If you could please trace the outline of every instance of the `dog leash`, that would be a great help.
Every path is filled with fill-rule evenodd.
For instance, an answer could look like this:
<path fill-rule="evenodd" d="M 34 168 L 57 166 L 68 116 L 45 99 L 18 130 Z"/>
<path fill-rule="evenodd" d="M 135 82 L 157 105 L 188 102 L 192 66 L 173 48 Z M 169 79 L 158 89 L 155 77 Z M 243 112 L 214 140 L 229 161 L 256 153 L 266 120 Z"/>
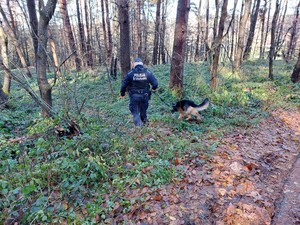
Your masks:
<path fill-rule="evenodd" d="M 156 96 L 160 97 L 159 98 L 166 106 L 171 107 L 171 104 L 165 102 L 161 96 L 157 93 L 155 92 L 157 91 L 152 91 L 152 94 L 153 92 Z"/>

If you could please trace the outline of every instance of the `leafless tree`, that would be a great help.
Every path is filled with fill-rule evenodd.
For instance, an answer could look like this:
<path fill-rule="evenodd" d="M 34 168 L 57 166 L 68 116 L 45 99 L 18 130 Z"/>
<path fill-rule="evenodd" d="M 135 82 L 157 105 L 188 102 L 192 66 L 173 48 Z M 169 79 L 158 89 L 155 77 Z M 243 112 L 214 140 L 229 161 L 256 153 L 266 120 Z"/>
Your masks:
<path fill-rule="evenodd" d="M 90 12 L 91 10 L 89 6 L 90 2 L 91 1 L 84 1 L 84 10 L 86 30 L 86 54 L 88 59 L 87 62 L 88 66 L 92 68 L 93 67 L 93 63 L 92 46 L 91 42 L 92 30 L 92 25 L 90 16 Z"/>
<path fill-rule="evenodd" d="M 108 0 L 105 0 L 106 17 L 107 31 L 108 41 L 108 45 L 107 58 L 109 58 L 112 66 L 113 63 L 112 58 L 113 44 L 111 28 L 110 18 L 110 14 Z M 112 74 L 112 71 L 111 72 Z"/>
<path fill-rule="evenodd" d="M 7 95 L 3 92 L 1 81 L 0 82 L 0 109 L 2 109 L 5 105 L 8 99 Z"/>
<path fill-rule="evenodd" d="M 0 54 L 2 57 L 3 63 L 8 69 L 9 67 L 8 48 L 8 38 L 4 31 L 3 26 L 2 28 L 2 23 L 0 20 Z M 3 91 L 5 95 L 9 95 L 10 94 L 11 82 L 11 77 L 4 71 L 3 87 L 2 85 L 0 85 L 2 93 Z"/>
<path fill-rule="evenodd" d="M 130 63 L 130 36 L 129 15 L 129 4 L 128 0 L 121 0 L 118 2 L 119 14 L 120 35 L 120 61 L 122 77 L 123 79 L 127 73 L 130 69 L 131 68 Z"/>
<path fill-rule="evenodd" d="M 258 15 L 258 14 L 260 7 L 260 1 L 262 0 L 257 0 L 253 2 L 256 4 L 254 4 L 251 16 L 250 29 L 248 35 L 248 37 L 244 53 L 243 58 L 245 60 L 249 59 L 250 54 L 251 52 L 253 40 L 255 32 Z"/>
<path fill-rule="evenodd" d="M 190 9 L 190 1 L 188 0 L 178 0 L 176 20 L 175 31 L 174 36 L 173 49 L 170 74 L 170 82 L 169 84 L 170 88 L 175 90 L 179 92 L 179 93 L 182 92 L 183 84 L 183 75 L 184 63 L 186 39 L 187 34 L 188 16 Z"/>
<path fill-rule="evenodd" d="M 86 48 L 85 35 L 84 25 L 82 19 L 82 13 L 80 9 L 80 4 L 79 0 L 76 0 L 76 4 L 77 22 L 78 26 L 79 40 L 79 45 L 80 53 L 82 61 L 83 61 L 83 58 L 86 62 L 86 64 L 87 64 L 89 60 L 87 56 L 89 55 L 85 54 L 87 50 Z"/>
<path fill-rule="evenodd" d="M 259 58 L 262 59 L 264 58 L 265 40 L 264 42 L 265 38 L 265 23 L 267 8 L 267 0 L 264 0 L 264 4 L 263 9 L 262 7 L 259 11 L 259 17 L 261 21 L 261 31 L 260 38 L 261 36 L 260 41 L 260 51 Z"/>
<path fill-rule="evenodd" d="M 269 57 L 269 78 L 272 79 L 274 78 L 273 69 L 273 64 L 275 53 L 275 38 L 278 20 L 279 13 L 280 9 L 281 2 L 280 0 L 276 0 L 275 12 L 274 13 L 272 21 L 271 30 L 271 36 L 270 49 L 268 59 Z"/>
<path fill-rule="evenodd" d="M 166 58 L 165 44 L 166 28 L 166 13 L 167 9 L 166 2 L 165 0 L 161 0 L 162 8 L 161 26 L 160 33 L 160 52 L 161 62 L 162 64 L 166 64 L 167 63 Z"/>
<path fill-rule="evenodd" d="M 45 6 L 40 0 L 39 4 L 39 12 L 40 18 L 39 16 L 38 31 L 38 40 L 37 63 L 36 68 L 37 66 L 37 72 L 38 84 L 41 96 L 44 102 L 51 108 L 52 106 L 52 88 L 48 81 L 46 72 L 48 63 L 47 62 L 47 53 L 48 33 L 48 29 L 49 23 L 54 13 L 57 4 L 57 0 L 48 0 Z M 51 111 L 46 108 L 42 108 L 42 113 L 43 117 L 47 117 L 51 116 Z"/>
<path fill-rule="evenodd" d="M 159 40 L 160 29 L 161 11 L 161 0 L 158 0 L 156 6 L 156 18 L 155 23 L 154 38 L 153 51 L 152 64 L 155 65 L 158 63 L 158 58 Z"/>
<path fill-rule="evenodd" d="M 284 34 L 284 27 L 288 4 L 288 0 L 286 0 L 285 3 L 283 10 L 282 9 L 283 13 L 282 14 L 280 13 L 279 15 L 277 25 L 278 23 L 278 28 L 275 35 L 275 47 L 274 58 L 275 60 L 278 55 L 278 52 L 281 50 L 282 46 L 284 43 L 286 34 Z"/>
<path fill-rule="evenodd" d="M 21 63 L 23 67 L 26 71 L 26 75 L 29 77 L 32 77 L 31 73 L 29 69 L 24 55 L 22 50 L 21 45 L 18 39 L 14 29 L 13 28 L 8 19 L 2 7 L 1 2 L 0 3 L 0 12 L 5 23 L 6 23 L 6 27 L 5 34 L 6 32 L 12 41 L 13 46 L 14 46 L 21 61 Z"/>
<path fill-rule="evenodd" d="M 200 51 L 199 46 L 200 42 L 201 28 L 202 23 L 201 18 L 201 10 L 202 0 L 199 0 L 199 2 L 197 14 L 197 32 L 195 45 L 196 49 L 195 47 L 195 52 L 194 61 L 199 61 L 200 59 Z"/>
<path fill-rule="evenodd" d="M 250 14 L 251 6 L 251 0 L 243 0 L 243 4 L 242 6 L 244 9 L 243 15 L 241 17 L 239 25 L 238 40 L 237 44 L 237 48 L 234 61 L 235 61 L 234 68 L 235 71 L 239 69 L 241 65 L 242 61 L 243 52 L 245 48 L 245 39 L 246 25 Z"/>
<path fill-rule="evenodd" d="M 77 50 L 73 33 L 69 16 L 67 8 L 67 0 L 59 0 L 60 2 L 61 7 L 61 11 L 63 18 L 63 20 L 66 36 L 67 34 L 69 47 L 72 53 L 74 53 L 76 70 L 79 71 L 81 70 L 81 64 L 79 56 Z"/>
<path fill-rule="evenodd" d="M 299 50 L 298 59 L 294 67 L 293 71 L 291 75 L 291 80 L 294 84 L 295 83 L 300 81 L 300 52 Z"/>
<path fill-rule="evenodd" d="M 220 1 L 221 0 L 215 0 L 215 14 L 213 26 L 213 41 L 215 41 L 217 36 L 218 27 L 219 17 Z"/>
<path fill-rule="evenodd" d="M 230 46 L 231 44 L 230 50 L 229 57 L 232 62 L 233 60 L 233 56 L 236 48 L 235 48 L 236 28 L 236 22 L 235 24 L 236 18 L 236 11 L 238 0 L 235 0 L 234 2 L 234 6 L 232 14 L 232 18 L 231 31 L 231 38 L 230 42 L 231 40 Z M 233 64 L 232 66 L 234 66 Z"/>
<path fill-rule="evenodd" d="M 292 23 L 292 25 L 290 33 L 289 40 L 287 42 L 287 49 L 285 55 L 285 59 L 287 62 L 290 61 L 294 52 L 297 39 L 297 26 L 299 22 L 300 1 L 299 1 L 295 11 L 295 17 Z"/>
<path fill-rule="evenodd" d="M 36 12 L 36 8 L 35 1 L 29 0 L 27 0 L 27 6 L 29 17 L 30 22 L 31 34 L 34 50 L 35 60 L 35 62 L 37 57 L 38 41 L 38 21 Z"/>
<path fill-rule="evenodd" d="M 227 16 L 227 12 L 228 0 L 224 0 L 223 3 L 221 11 L 221 15 L 219 23 L 217 36 L 215 41 L 213 45 L 213 61 L 211 73 L 211 87 L 214 91 L 216 89 L 217 85 L 217 76 L 219 60 L 221 44 L 222 43 L 224 28 L 225 30 L 225 23 Z"/>
<path fill-rule="evenodd" d="M 105 19 L 105 13 L 104 0 L 101 0 L 101 4 L 102 16 L 102 24 L 103 36 L 103 40 L 105 48 L 106 54 L 106 64 L 108 64 L 109 60 L 108 56 L 109 54 L 108 44 L 107 37 L 107 29 Z"/>
<path fill-rule="evenodd" d="M 266 57 L 265 56 L 266 46 L 267 40 L 269 36 L 270 29 L 270 25 L 268 24 L 270 24 L 271 14 L 271 5 L 272 1 L 265 1 L 269 3 L 268 8 L 267 6 L 268 14 L 266 24 L 266 28 L 264 34 L 264 39 L 261 41 L 263 42 L 262 47 L 262 58 Z"/>
<path fill-rule="evenodd" d="M 210 13 L 209 8 L 209 0 L 206 0 L 206 8 L 205 25 L 205 34 L 204 38 L 205 46 L 205 61 L 208 61 L 209 57 L 210 48 L 209 45 L 209 38 L 208 40 L 209 34 L 209 11 Z"/>

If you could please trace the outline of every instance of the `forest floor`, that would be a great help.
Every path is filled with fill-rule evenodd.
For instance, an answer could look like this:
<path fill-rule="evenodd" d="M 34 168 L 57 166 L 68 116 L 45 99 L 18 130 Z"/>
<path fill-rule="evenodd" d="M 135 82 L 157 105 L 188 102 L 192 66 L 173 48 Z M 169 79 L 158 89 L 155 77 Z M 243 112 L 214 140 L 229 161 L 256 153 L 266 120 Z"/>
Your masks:
<path fill-rule="evenodd" d="M 209 108 L 201 113 L 204 118 L 204 122 L 177 120 L 178 114 L 170 114 L 171 106 L 166 104 L 162 100 L 171 104 L 179 99 L 169 89 L 169 65 L 163 65 L 152 68 L 159 80 L 160 90 L 151 98 L 149 110 L 149 125 L 142 128 L 135 128 L 128 107 L 129 99 L 122 100 L 118 98 L 120 80 L 108 80 L 105 72 L 100 76 L 88 73 L 79 73 L 75 76 L 66 74 L 69 84 L 65 87 L 64 79 L 54 92 L 56 117 L 47 119 L 41 117 L 40 108 L 23 89 L 15 85 L 8 106 L 1 111 L 0 122 L 0 224 L 79 224 L 166 225 L 178 224 L 189 225 L 293 225 L 300 224 L 300 158 L 300 84 L 291 84 L 289 75 L 294 66 L 277 60 L 275 69 L 277 73 L 273 81 L 266 79 L 268 72 L 268 62 L 259 60 L 244 65 L 243 70 L 238 76 L 231 73 L 231 69 L 224 67 L 221 72 L 219 89 L 213 92 L 209 87 L 210 73 L 206 64 L 196 65 L 192 64 L 185 67 L 185 90 L 184 97 L 199 102 L 204 98 L 209 97 L 211 103 Z M 72 134 L 70 127 L 65 118 L 75 120 L 81 128 L 81 135 Z M 36 82 L 31 80 L 32 89 L 38 90 Z"/>
<path fill-rule="evenodd" d="M 117 204 L 114 209 L 116 222 L 121 221 L 128 221 L 128 224 L 213 224 L 221 225 L 226 224 L 260 225 L 265 224 L 285 224 L 291 225 L 300 224 L 300 176 L 300 153 L 300 108 L 292 110 L 275 110 L 270 116 L 265 118 L 254 128 L 236 130 L 225 135 L 217 149 L 205 165 L 201 164 L 201 156 L 177 159 L 177 166 L 183 169 L 183 179 L 176 181 L 169 185 L 163 186 L 154 191 L 146 187 L 127 191 L 126 197 L 132 199 L 151 193 L 142 204 L 132 207 L 128 214 L 118 213 L 123 209 Z M 167 134 L 168 130 L 161 130 Z M 205 142 L 204 137 L 201 141 Z"/>

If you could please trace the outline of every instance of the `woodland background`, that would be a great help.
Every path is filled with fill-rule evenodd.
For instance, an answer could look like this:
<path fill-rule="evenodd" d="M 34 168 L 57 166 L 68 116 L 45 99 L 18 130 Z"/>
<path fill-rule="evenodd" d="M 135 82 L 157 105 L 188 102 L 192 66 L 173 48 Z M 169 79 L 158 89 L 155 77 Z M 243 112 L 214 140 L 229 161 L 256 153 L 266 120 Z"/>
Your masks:
<path fill-rule="evenodd" d="M 149 200 L 162 201 L 159 188 L 170 183 L 186 182 L 184 165 L 189 164 L 206 169 L 215 167 L 210 164 L 214 154 L 221 144 L 226 142 L 223 138 L 226 133 L 235 129 L 244 134 L 275 109 L 299 110 L 299 82 L 300 62 L 299 39 L 299 1 L 285 0 L 268 1 L 264 0 L 217 0 L 181 1 L 159 0 L 155 1 L 141 0 L 47 0 L 2 0 L 0 4 L 0 69 L 0 110 L 1 182 L 0 218 L 5 225 L 17 222 L 22 224 L 57 223 L 110 223 L 124 221 L 144 221 L 136 216 L 152 212 Z M 134 57 L 140 57 L 159 80 L 159 90 L 151 99 L 153 106 L 149 108 L 150 126 L 134 131 L 126 102 L 118 99 L 121 80 L 131 68 Z M 170 104 L 182 98 L 188 98 L 198 102 L 208 96 L 212 103 L 210 109 L 204 113 L 205 123 L 178 121 L 170 113 Z M 228 215 L 215 214 L 224 210 L 220 206 L 217 211 L 210 208 L 201 222 L 229 221 Z M 143 192 L 134 197 L 130 189 Z M 274 210 L 269 211 L 269 218 L 274 217 Z M 210 199 L 211 206 L 217 203 Z M 167 220 L 175 221 L 170 215 Z"/>

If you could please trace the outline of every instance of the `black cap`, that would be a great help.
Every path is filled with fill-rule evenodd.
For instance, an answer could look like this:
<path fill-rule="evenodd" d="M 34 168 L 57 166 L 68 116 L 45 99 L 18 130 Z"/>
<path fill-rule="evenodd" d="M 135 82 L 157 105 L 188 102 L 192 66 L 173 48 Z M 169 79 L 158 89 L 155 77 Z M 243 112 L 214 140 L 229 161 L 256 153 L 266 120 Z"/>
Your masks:
<path fill-rule="evenodd" d="M 134 66 L 141 65 L 143 65 L 142 59 L 140 58 L 135 58 L 134 62 Z"/>

